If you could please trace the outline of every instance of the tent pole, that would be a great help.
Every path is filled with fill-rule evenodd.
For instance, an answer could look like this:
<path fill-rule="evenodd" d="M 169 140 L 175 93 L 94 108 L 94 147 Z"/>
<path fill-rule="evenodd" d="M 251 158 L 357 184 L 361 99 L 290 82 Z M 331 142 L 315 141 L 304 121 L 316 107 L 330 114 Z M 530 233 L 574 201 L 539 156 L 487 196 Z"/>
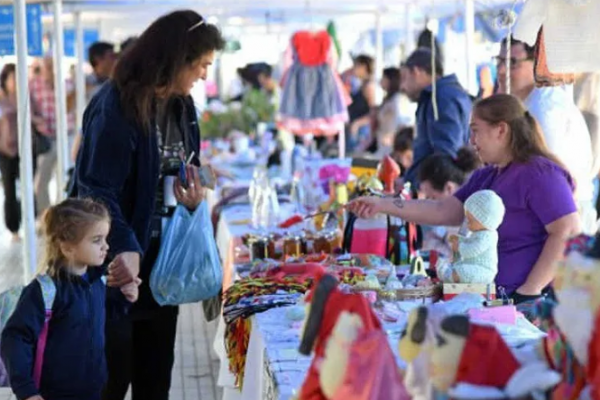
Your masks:
<path fill-rule="evenodd" d="M 66 82 L 63 63 L 64 53 L 64 44 L 62 16 L 62 0 L 54 0 L 53 25 L 54 47 L 53 45 L 55 92 L 56 124 L 57 169 L 57 202 L 62 201 L 65 197 L 66 176 L 69 163 L 68 156 L 68 134 L 67 113 Z"/>
<path fill-rule="evenodd" d="M 21 212 L 24 230 L 24 242 L 22 247 L 23 261 L 23 281 L 26 285 L 37 270 L 37 240 L 35 230 L 33 175 L 33 160 L 31 126 L 30 99 L 28 81 L 28 64 L 27 60 L 28 50 L 26 15 L 26 0 L 14 0 L 15 40 L 15 46 L 17 59 L 16 68 L 17 99 L 18 103 L 17 111 L 18 119 L 20 170 L 20 186 Z"/>
<path fill-rule="evenodd" d="M 84 70 L 85 55 L 84 52 L 84 33 L 82 17 L 82 11 L 78 11 L 74 13 L 76 36 L 76 51 L 75 53 L 77 58 L 76 71 L 76 125 L 76 132 L 79 133 L 82 127 L 82 118 L 86 103 L 86 88 Z"/>
<path fill-rule="evenodd" d="M 411 55 L 415 48 L 414 27 L 413 21 L 413 17 L 414 5 L 411 3 L 407 3 L 405 7 L 405 28 L 404 26 L 405 34 L 404 52 L 402 55 L 402 59 L 405 60 Z"/>
<path fill-rule="evenodd" d="M 382 76 L 384 63 L 383 33 L 383 22 L 382 20 L 383 16 L 382 10 L 378 10 L 375 14 L 375 58 L 374 74 L 376 85 L 376 104 L 381 104 L 383 97 L 383 91 L 379 84 Z"/>
<path fill-rule="evenodd" d="M 476 73 L 477 67 L 475 57 L 475 13 L 474 0 L 465 0 L 465 34 L 466 58 L 468 90 L 471 94 L 477 94 L 478 91 Z"/>

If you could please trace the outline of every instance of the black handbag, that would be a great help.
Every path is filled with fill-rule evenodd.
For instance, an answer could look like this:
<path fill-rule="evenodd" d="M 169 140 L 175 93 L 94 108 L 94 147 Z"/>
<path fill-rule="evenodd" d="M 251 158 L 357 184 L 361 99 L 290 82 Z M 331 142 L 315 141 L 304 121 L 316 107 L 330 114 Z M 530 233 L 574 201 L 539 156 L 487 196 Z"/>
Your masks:
<path fill-rule="evenodd" d="M 41 155 L 49 152 L 52 146 L 52 142 L 50 138 L 46 136 L 41 134 L 33 125 L 32 127 L 32 144 L 33 150 L 35 155 Z"/>

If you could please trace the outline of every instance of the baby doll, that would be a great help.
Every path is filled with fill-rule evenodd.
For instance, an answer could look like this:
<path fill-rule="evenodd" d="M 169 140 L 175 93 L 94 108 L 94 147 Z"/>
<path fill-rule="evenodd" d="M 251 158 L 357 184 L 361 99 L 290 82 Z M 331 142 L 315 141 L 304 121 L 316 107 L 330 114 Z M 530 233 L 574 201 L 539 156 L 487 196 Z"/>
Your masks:
<path fill-rule="evenodd" d="M 464 205 L 467 224 L 470 233 L 469 237 L 454 237 L 450 238 L 455 256 L 452 263 L 441 259 L 437 267 L 438 277 L 443 281 L 449 283 L 467 283 L 488 284 L 493 283 L 497 273 L 498 261 L 497 251 L 498 235 L 497 230 L 504 218 L 505 208 L 501 199 L 496 193 L 490 190 L 484 190 L 473 193 L 466 201 Z"/>

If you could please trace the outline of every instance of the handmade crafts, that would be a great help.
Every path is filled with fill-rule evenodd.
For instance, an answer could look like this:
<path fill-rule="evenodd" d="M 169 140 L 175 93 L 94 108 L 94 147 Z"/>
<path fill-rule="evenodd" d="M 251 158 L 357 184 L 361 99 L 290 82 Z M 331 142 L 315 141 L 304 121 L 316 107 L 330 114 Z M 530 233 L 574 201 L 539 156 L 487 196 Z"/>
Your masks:
<path fill-rule="evenodd" d="M 521 364 L 514 355 L 495 327 L 490 325 L 481 325 L 470 322 L 467 316 L 455 315 L 446 318 L 442 321 L 436 344 L 431 355 L 432 384 L 436 390 L 443 394 L 447 394 L 454 399 L 520 399 L 538 392 L 542 393 L 559 383 L 560 375 L 541 362 Z"/>
<path fill-rule="evenodd" d="M 452 241 L 453 249 L 456 254 L 455 259 L 450 263 L 446 261 L 440 260 L 437 266 L 438 277 L 445 282 L 454 283 L 471 283 L 486 284 L 493 283 L 498 269 L 498 258 L 497 251 L 498 235 L 497 230 L 503 220 L 505 211 L 504 205 L 499 196 L 490 190 L 483 190 L 474 193 L 466 201 L 464 207 L 468 227 L 471 233 L 468 237 L 457 237 Z"/>
<path fill-rule="evenodd" d="M 555 282 L 555 288 L 558 304 L 548 301 L 538 304 L 538 315 L 541 319 L 543 328 L 548 334 L 540 344 L 540 357 L 546 361 L 548 365 L 561 373 L 562 377 L 561 381 L 552 394 L 552 400 L 573 400 L 582 398 L 584 391 L 593 400 L 600 400 L 600 263 L 595 259 L 585 257 L 577 253 L 571 253 L 566 261 L 559 269 Z"/>
<path fill-rule="evenodd" d="M 265 311 L 270 308 L 293 304 L 307 291 L 312 281 L 310 278 L 301 280 L 293 277 L 275 279 L 269 278 L 249 279 L 241 279 L 234 283 L 224 294 L 224 318 L 227 323 L 225 331 L 225 346 L 229 362 L 229 368 L 236 378 L 236 386 L 241 387 L 243 379 L 251 327 L 249 317 L 256 313 Z M 281 296 L 281 292 L 286 294 Z"/>
<path fill-rule="evenodd" d="M 514 28 L 514 37 L 527 43 L 532 46 L 535 44 L 540 27 L 544 26 L 545 43 L 548 69 L 553 73 L 569 73 L 592 72 L 600 70 L 600 57 L 597 51 L 597 37 L 600 32 L 598 22 L 600 15 L 600 2 L 593 0 L 529 0 L 525 4 Z"/>
<path fill-rule="evenodd" d="M 358 294 L 344 294 L 337 287 L 337 281 L 331 275 L 324 275 L 307 298 L 310 302 L 309 311 L 299 350 L 304 355 L 314 353 L 312 362 L 300 392 L 299 400 L 345 400 L 349 399 L 364 400 L 370 399 L 403 400 L 409 399 L 405 390 L 385 334 L 381 329 L 381 324 L 365 298 Z"/>

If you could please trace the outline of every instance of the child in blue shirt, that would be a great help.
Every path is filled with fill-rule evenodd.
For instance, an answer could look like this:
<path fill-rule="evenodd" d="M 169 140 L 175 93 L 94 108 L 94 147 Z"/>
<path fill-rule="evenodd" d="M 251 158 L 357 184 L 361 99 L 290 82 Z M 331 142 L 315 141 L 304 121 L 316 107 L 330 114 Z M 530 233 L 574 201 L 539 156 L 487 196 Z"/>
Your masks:
<path fill-rule="evenodd" d="M 108 253 L 107 237 L 110 227 L 110 214 L 104 206 L 91 200 L 69 199 L 47 210 L 44 217 L 46 246 L 45 271 L 56 288 L 43 359 L 39 387 L 34 380 L 34 368 L 38 339 L 45 323 L 45 300 L 40 281 L 34 280 L 24 289 L 14 312 L 7 322 L 0 341 L 0 353 L 7 369 L 12 390 L 19 400 L 99 400 L 107 378 L 104 348 L 105 300 L 106 288 L 101 267 Z M 139 280 L 120 288 L 127 301 L 133 302 L 137 299 Z"/>

